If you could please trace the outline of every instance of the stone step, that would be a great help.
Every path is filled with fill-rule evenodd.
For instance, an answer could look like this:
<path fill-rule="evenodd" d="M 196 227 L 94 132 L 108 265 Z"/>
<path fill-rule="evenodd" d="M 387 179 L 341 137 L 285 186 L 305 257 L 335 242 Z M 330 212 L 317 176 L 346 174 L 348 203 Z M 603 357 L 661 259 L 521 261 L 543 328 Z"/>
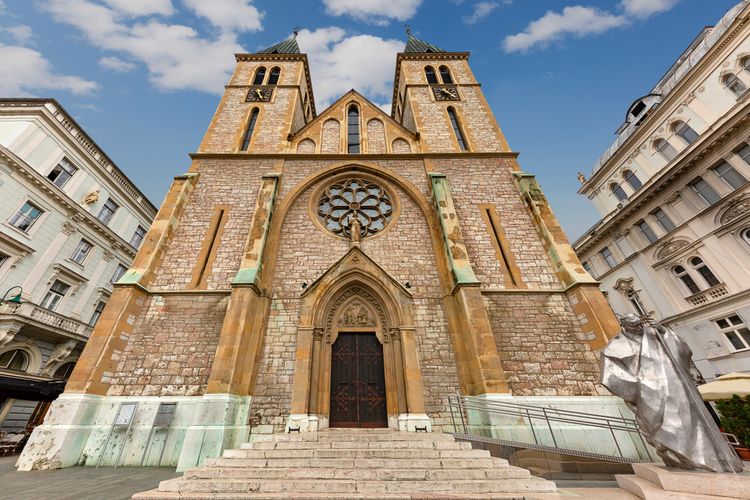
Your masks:
<path fill-rule="evenodd" d="M 696 493 L 665 491 L 650 481 L 634 475 L 616 475 L 617 483 L 619 487 L 633 494 L 639 498 L 645 500 L 727 500 L 727 497 L 721 497 Z"/>
<path fill-rule="evenodd" d="M 306 458 L 310 459 L 329 458 L 378 458 L 409 459 L 426 459 L 459 458 L 467 459 L 476 458 L 490 458 L 490 451 L 477 449 L 459 450 L 411 449 L 371 449 L 350 448 L 346 449 L 308 449 L 304 450 L 288 449 L 271 449 L 267 450 L 245 449 L 235 449 L 225 450 L 223 458 L 265 458 L 269 459 L 284 458 Z"/>
<path fill-rule="evenodd" d="M 297 496 L 293 496 L 288 493 L 197 493 L 162 492 L 157 490 L 151 490 L 133 495 L 133 500 L 237 500 L 241 499 L 246 500 L 258 499 L 269 500 L 287 500 L 291 499 L 306 500 L 448 500 L 524 500 L 525 497 L 509 493 L 483 493 L 479 494 L 457 493 L 452 493 L 448 496 L 441 493 L 394 494 L 326 493 L 309 493 Z M 546 497 L 550 494 L 541 494 Z M 558 497 L 553 500 L 560 500 Z"/>
<path fill-rule="evenodd" d="M 508 466 L 508 462 L 503 459 L 493 457 L 465 459 L 415 459 L 393 458 L 386 459 L 370 458 L 339 458 L 317 459 L 312 461 L 308 458 L 273 458 L 269 459 L 263 458 L 250 459 L 246 458 L 227 458 L 223 457 L 206 459 L 204 464 L 213 467 L 237 467 L 246 468 L 269 467 L 273 468 L 286 467 L 294 468 L 298 467 L 319 468 L 335 467 L 340 468 L 366 467 L 371 468 L 419 468 L 423 469 L 458 468 L 479 468 L 502 467 Z"/>
<path fill-rule="evenodd" d="M 252 434 L 248 437 L 250 442 L 267 441 L 308 441 L 328 442 L 339 441 L 358 441 L 362 442 L 383 441 L 454 441 L 453 435 L 442 433 L 405 432 L 397 431 L 380 432 L 380 430 L 363 431 L 351 430 L 336 430 L 334 431 L 328 431 L 305 433 L 269 434 Z"/>
<path fill-rule="evenodd" d="M 383 449 L 381 448 L 396 449 L 402 449 L 406 448 L 413 449 L 464 450 L 472 449 L 471 443 L 445 440 L 434 441 L 426 440 L 401 440 L 399 441 L 327 441 L 323 442 L 317 441 L 271 441 L 249 442 L 241 444 L 240 449 L 252 449 L 256 450 L 277 449 L 299 450 L 322 449 L 337 449 L 360 448 Z"/>
<path fill-rule="evenodd" d="M 393 481 L 341 480 L 281 480 L 265 479 L 261 480 L 233 479 L 186 480 L 182 478 L 178 478 L 160 482 L 159 491 L 167 491 L 183 493 L 203 492 L 208 493 L 287 493 L 296 494 L 319 493 L 353 493 L 370 494 L 393 493 L 468 493 L 551 492 L 555 491 L 554 483 L 542 480 L 526 479 L 478 480 L 449 480 L 415 481 L 405 480 Z"/>
<path fill-rule="evenodd" d="M 297 468 L 243 468 L 235 467 L 229 468 L 207 467 L 190 468 L 184 474 L 184 479 L 188 480 L 197 479 L 336 479 L 392 481 L 405 480 L 421 480 L 500 479 L 521 479 L 531 477 L 527 470 L 514 467 L 509 467 L 474 469 L 380 469 L 320 467 L 316 468 L 301 467 Z"/>

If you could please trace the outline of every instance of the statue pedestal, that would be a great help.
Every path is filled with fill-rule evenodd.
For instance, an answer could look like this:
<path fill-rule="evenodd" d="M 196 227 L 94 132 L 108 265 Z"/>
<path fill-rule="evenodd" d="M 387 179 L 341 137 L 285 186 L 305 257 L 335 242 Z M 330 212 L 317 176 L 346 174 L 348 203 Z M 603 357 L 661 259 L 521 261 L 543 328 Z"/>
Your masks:
<path fill-rule="evenodd" d="M 728 473 L 714 473 L 702 471 L 689 471 L 668 468 L 654 464 L 647 464 L 637 463 L 632 465 L 636 475 L 616 475 L 617 482 L 620 488 L 624 489 L 644 500 L 704 499 L 709 500 L 744 499 L 750 499 L 750 469 L 746 468 L 744 472 L 736 474 Z"/>

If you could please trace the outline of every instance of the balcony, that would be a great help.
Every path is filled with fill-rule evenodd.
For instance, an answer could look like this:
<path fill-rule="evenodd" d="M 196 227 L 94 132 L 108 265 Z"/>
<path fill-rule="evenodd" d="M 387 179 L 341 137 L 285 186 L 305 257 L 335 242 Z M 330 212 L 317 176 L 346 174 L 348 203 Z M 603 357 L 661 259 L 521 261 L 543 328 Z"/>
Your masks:
<path fill-rule="evenodd" d="M 716 300 L 729 294 L 725 284 L 723 283 L 685 298 L 689 303 L 695 306 L 700 306 Z"/>
<path fill-rule="evenodd" d="M 33 329 L 50 331 L 68 337 L 72 337 L 88 339 L 94 327 L 82 322 L 43 308 L 35 304 L 28 302 L 20 304 L 8 303 L 0 305 L 0 319 L 12 320 L 20 322 Z"/>

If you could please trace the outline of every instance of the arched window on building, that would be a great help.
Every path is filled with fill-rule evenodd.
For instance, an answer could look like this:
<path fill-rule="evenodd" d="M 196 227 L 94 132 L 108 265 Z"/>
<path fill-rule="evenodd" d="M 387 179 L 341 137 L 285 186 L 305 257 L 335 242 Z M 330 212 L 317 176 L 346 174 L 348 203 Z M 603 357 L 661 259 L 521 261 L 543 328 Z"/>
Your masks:
<path fill-rule="evenodd" d="M 69 378 L 75 366 L 76 362 L 68 362 L 59 366 L 55 371 L 53 375 L 54 378 L 66 380 Z"/>
<path fill-rule="evenodd" d="M 659 139 L 654 142 L 654 148 L 661 156 L 665 158 L 668 162 L 672 160 L 677 156 L 677 152 L 674 147 L 670 144 L 664 139 Z"/>
<path fill-rule="evenodd" d="M 746 244 L 750 245 L 750 228 L 746 228 L 748 229 L 744 229 L 741 233 L 741 236 L 743 240 Z"/>
<path fill-rule="evenodd" d="M 689 260 L 690 265 L 697 271 L 706 282 L 710 288 L 718 285 L 721 283 L 700 257 L 694 257 Z"/>
<path fill-rule="evenodd" d="M 726 88 L 727 88 L 731 91 L 738 97 L 744 94 L 747 89 L 746 85 L 733 73 L 729 73 L 723 77 L 722 82 Z"/>
<path fill-rule="evenodd" d="M 359 112 L 356 105 L 352 104 L 348 109 L 347 133 L 348 139 L 348 154 L 360 153 L 360 135 Z"/>
<path fill-rule="evenodd" d="M 264 81 L 266 72 L 266 68 L 261 66 L 261 67 L 257 68 L 255 74 L 253 81 L 253 85 L 262 85 Z"/>
<path fill-rule="evenodd" d="M 615 182 L 610 185 L 610 189 L 612 193 L 616 196 L 619 201 L 623 201 L 627 200 L 628 197 L 626 193 L 620 184 Z"/>
<path fill-rule="evenodd" d="M 24 350 L 18 349 L 14 349 L 6 352 L 0 355 L 0 368 L 10 370 L 23 372 L 27 370 L 29 363 L 29 356 Z"/>
<path fill-rule="evenodd" d="M 254 108 L 251 113 L 245 133 L 243 139 L 241 150 L 244 151 L 248 151 L 250 143 L 257 121 L 259 113 L 259 108 Z"/>
<path fill-rule="evenodd" d="M 454 107 L 448 107 L 447 110 L 451 123 L 455 136 L 459 146 L 460 150 L 466 151 L 467 149 L 465 138 L 462 131 Z"/>
<path fill-rule="evenodd" d="M 683 121 L 676 121 L 672 127 L 673 132 L 682 138 L 687 144 L 691 144 L 697 140 L 699 136 L 697 132 L 693 129 L 686 123 Z"/>
<path fill-rule="evenodd" d="M 439 70 L 443 85 L 444 84 L 452 84 L 453 80 L 450 71 L 448 67 L 443 65 L 439 67 Z"/>
<path fill-rule="evenodd" d="M 689 291 L 691 295 L 700 292 L 700 289 L 697 284 L 692 277 L 688 272 L 683 266 L 678 265 L 673 268 L 673 272 L 675 275 L 683 284 Z"/>
<path fill-rule="evenodd" d="M 430 66 L 426 66 L 425 69 L 425 74 L 428 84 L 436 84 L 439 82 L 438 81 L 434 68 Z"/>
<path fill-rule="evenodd" d="M 630 186 L 634 191 L 638 191 L 642 187 L 642 183 L 633 171 L 629 170 L 625 170 L 623 173 L 623 178 Z"/>
<path fill-rule="evenodd" d="M 281 69 L 279 67 L 275 67 L 271 69 L 269 77 L 267 84 L 270 85 L 275 85 L 278 83 Z"/>

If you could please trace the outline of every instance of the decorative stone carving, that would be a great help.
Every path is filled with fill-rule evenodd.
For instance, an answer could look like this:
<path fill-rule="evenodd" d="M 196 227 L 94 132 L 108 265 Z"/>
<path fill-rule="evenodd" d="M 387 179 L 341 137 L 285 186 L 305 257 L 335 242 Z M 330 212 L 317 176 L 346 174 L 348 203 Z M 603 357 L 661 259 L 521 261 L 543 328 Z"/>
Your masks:
<path fill-rule="evenodd" d="M 327 187 L 323 192 L 318 202 L 317 213 L 320 221 L 328 230 L 337 235 L 351 238 L 352 228 L 359 229 L 359 238 L 375 234 L 383 230 L 390 221 L 393 214 L 393 203 L 390 195 L 379 184 L 360 178 L 352 178 L 337 182 Z M 354 224 L 355 220 L 359 223 L 356 228 Z"/>
<path fill-rule="evenodd" d="M 313 331 L 313 340 L 319 342 L 323 339 L 324 335 L 324 329 L 322 328 L 314 328 Z"/>
<path fill-rule="evenodd" d="M 94 204 L 99 200 L 100 194 L 100 190 L 94 190 L 85 196 L 82 202 L 85 205 L 90 205 Z"/>
<path fill-rule="evenodd" d="M 632 293 L 634 289 L 633 284 L 633 277 L 627 278 L 618 279 L 616 283 L 613 288 L 619 292 L 622 296 L 628 297 L 630 293 Z"/>
<path fill-rule="evenodd" d="M 108 250 L 105 250 L 103 254 L 103 260 L 107 262 L 112 261 L 110 260 L 114 257 L 114 253 Z"/>
<path fill-rule="evenodd" d="M 326 342 L 330 343 L 333 323 L 334 319 L 342 305 L 346 303 L 351 297 L 356 297 L 363 303 L 367 303 L 376 314 L 384 331 L 387 331 L 387 327 L 388 323 L 386 318 L 386 314 L 382 306 L 376 298 L 368 291 L 358 286 L 353 286 L 340 295 L 335 301 L 331 307 L 327 317 L 325 330 L 326 336 Z M 375 319 L 372 317 L 372 323 L 364 326 L 375 326 Z M 342 317 L 347 316 L 343 313 Z"/>
<path fill-rule="evenodd" d="M 721 224 L 726 224 L 732 221 L 750 213 L 750 196 L 749 198 L 739 199 L 734 199 L 728 202 L 720 220 Z"/>
<path fill-rule="evenodd" d="M 353 326 L 357 327 L 364 326 L 374 326 L 375 322 L 366 306 L 358 301 L 354 301 L 345 309 L 338 322 L 339 326 Z"/>
<path fill-rule="evenodd" d="M 391 328 L 390 331 L 390 339 L 395 342 L 400 341 L 401 333 L 399 328 Z"/>
<path fill-rule="evenodd" d="M 76 227 L 71 223 L 67 221 L 63 224 L 62 231 L 63 233 L 68 236 L 72 234 L 76 231 Z"/>
<path fill-rule="evenodd" d="M 583 184 L 587 182 L 587 180 L 584 174 L 582 174 L 584 173 L 579 171 L 577 175 L 577 177 L 580 183 Z"/>
<path fill-rule="evenodd" d="M 53 372 L 58 366 L 59 363 L 68 358 L 75 348 L 77 343 L 74 339 L 69 341 L 56 345 L 49 357 L 42 372 L 45 375 L 51 376 Z"/>
<path fill-rule="evenodd" d="M 662 260 L 678 252 L 682 249 L 690 245 L 689 241 L 684 240 L 680 240 L 670 239 L 661 246 L 657 253 L 657 259 Z"/>

